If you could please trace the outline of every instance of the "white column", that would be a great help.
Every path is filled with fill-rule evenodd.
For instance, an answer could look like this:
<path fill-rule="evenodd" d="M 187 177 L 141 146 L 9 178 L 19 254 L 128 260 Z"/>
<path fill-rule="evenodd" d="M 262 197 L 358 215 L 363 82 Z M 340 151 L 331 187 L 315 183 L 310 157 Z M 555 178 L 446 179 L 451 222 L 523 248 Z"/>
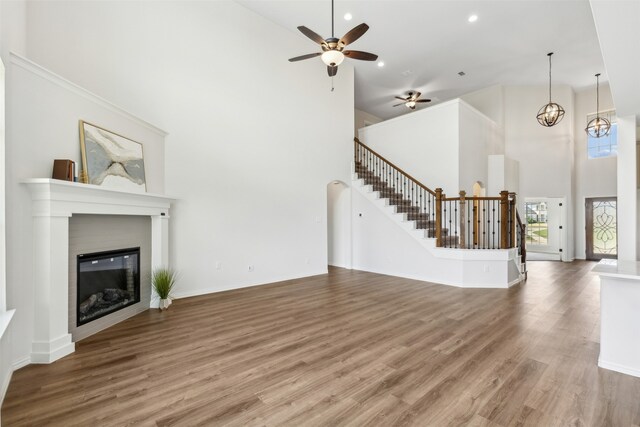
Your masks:
<path fill-rule="evenodd" d="M 618 260 L 636 261 L 637 211 L 636 142 L 636 121 L 635 116 L 618 117 L 618 146 L 617 169 L 617 216 Z"/>
<path fill-rule="evenodd" d="M 152 271 L 160 267 L 169 267 L 169 252 L 168 248 L 169 232 L 169 216 L 165 214 L 161 215 L 152 216 L 151 251 L 151 263 Z M 159 298 L 152 286 L 150 308 L 159 308 Z"/>
<path fill-rule="evenodd" d="M 73 352 L 75 348 L 68 326 L 68 297 L 68 238 L 69 216 L 59 216 L 34 214 L 33 221 L 33 256 L 35 317 L 34 322 L 34 337 L 32 345 L 31 363 L 50 363 Z"/>
<path fill-rule="evenodd" d="M 633 261 L 624 261 L 612 262 L 608 260 L 603 260 L 592 270 L 600 274 L 601 288 L 600 304 L 601 316 L 600 352 L 598 363 L 600 367 L 635 376 L 640 377 L 640 316 L 640 263 Z"/>

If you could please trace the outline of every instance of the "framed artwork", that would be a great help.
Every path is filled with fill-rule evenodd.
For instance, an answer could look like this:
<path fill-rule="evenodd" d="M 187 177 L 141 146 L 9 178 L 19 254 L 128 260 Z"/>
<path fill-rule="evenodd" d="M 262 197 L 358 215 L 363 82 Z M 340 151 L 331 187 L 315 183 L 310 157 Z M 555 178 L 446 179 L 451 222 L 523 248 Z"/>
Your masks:
<path fill-rule="evenodd" d="M 82 161 L 83 167 L 82 182 L 132 192 L 146 192 L 146 187 L 143 150 L 142 144 L 92 124 L 80 120 L 79 124 Z"/>

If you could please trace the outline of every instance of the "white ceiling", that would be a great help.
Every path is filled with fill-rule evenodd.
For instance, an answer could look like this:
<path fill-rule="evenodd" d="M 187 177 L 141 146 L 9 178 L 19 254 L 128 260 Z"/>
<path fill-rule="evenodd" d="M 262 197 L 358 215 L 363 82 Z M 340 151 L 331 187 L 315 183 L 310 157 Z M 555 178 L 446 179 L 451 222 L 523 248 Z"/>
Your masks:
<path fill-rule="evenodd" d="M 349 47 L 378 54 L 386 65 L 381 69 L 373 62 L 347 60 L 354 64 L 356 72 L 356 107 L 385 119 L 408 113 L 408 108 L 394 107 L 394 95 L 401 95 L 409 90 L 418 90 L 426 97 L 442 102 L 472 91 L 496 84 L 525 85 L 547 84 L 548 78 L 548 60 L 546 54 L 553 51 L 553 84 L 567 84 L 578 90 L 594 85 L 596 72 L 602 72 L 601 82 L 608 81 L 588 0 L 560 0 L 550 1 L 528 0 L 475 1 L 387 0 L 335 0 L 336 18 L 336 37 L 340 37 L 355 25 L 365 22 L 370 26 L 369 32 Z M 305 38 L 295 27 L 304 25 L 326 38 L 331 35 L 330 0 L 237 0 L 240 4 Z M 319 47 L 309 40 L 308 51 L 281 52 L 283 59 L 317 51 Z M 474 23 L 469 23 L 467 19 L 473 13 L 480 18 Z M 349 11 L 354 18 L 346 22 L 342 16 Z M 317 61 L 319 67 L 324 67 L 319 57 L 308 61 Z M 467 73 L 464 77 L 457 76 L 459 71 Z"/>

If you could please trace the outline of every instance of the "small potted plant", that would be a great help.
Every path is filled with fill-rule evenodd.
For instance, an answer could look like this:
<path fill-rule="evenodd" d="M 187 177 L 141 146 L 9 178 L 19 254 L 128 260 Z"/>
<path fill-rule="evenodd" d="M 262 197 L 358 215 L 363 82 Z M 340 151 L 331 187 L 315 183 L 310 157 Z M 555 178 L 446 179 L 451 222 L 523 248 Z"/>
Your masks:
<path fill-rule="evenodd" d="M 164 310 L 168 308 L 171 303 L 171 296 L 170 294 L 175 284 L 176 279 L 176 275 L 175 271 L 169 268 L 160 267 L 154 270 L 152 274 L 152 285 L 160 300 L 159 306 L 160 310 Z"/>

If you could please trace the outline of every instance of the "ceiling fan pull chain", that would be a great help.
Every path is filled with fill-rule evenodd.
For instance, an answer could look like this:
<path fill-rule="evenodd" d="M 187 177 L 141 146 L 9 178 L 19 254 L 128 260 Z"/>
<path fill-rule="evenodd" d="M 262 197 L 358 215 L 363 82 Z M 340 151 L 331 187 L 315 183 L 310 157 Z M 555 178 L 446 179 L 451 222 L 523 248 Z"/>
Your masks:
<path fill-rule="evenodd" d="M 335 91 L 334 90 L 334 78 L 335 77 L 331 76 L 331 92 Z"/>

